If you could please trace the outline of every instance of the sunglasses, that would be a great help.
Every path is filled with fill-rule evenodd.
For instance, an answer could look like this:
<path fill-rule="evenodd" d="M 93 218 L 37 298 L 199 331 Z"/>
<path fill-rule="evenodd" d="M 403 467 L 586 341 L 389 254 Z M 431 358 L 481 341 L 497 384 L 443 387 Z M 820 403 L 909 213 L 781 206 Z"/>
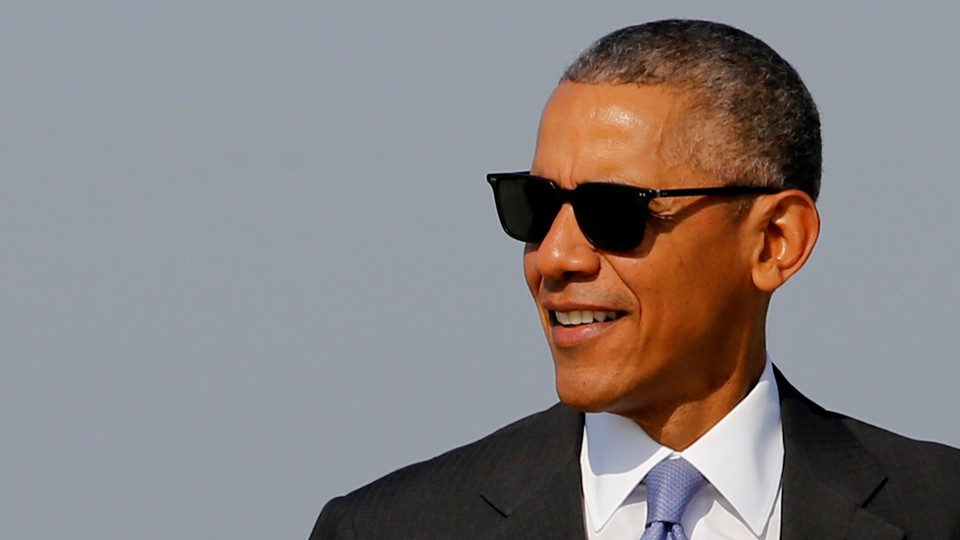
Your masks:
<path fill-rule="evenodd" d="M 630 251 L 639 246 L 643 240 L 650 201 L 657 198 L 692 196 L 696 195 L 727 196 L 777 193 L 779 188 L 752 186 L 730 186 L 658 190 L 611 183 L 592 182 L 580 184 L 573 189 L 564 189 L 551 180 L 524 172 L 487 174 L 487 180 L 491 184 L 501 225 L 508 235 L 523 242 L 536 244 L 544 240 L 563 204 L 571 203 L 579 227 L 588 241 L 598 249 L 614 252 Z"/>

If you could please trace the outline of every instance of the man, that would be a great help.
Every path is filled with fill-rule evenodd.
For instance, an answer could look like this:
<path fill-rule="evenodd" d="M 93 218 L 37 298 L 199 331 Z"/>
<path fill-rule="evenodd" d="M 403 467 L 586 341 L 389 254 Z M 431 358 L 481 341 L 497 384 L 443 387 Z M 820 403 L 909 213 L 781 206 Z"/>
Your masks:
<path fill-rule="evenodd" d="M 960 538 L 960 452 L 943 446 L 913 441 L 824 410 L 798 393 L 771 364 L 766 354 L 765 321 L 771 295 L 806 263 L 820 231 L 816 206 L 822 161 L 819 120 L 815 105 L 795 70 L 764 43 L 734 28 L 710 22 L 668 20 L 621 29 L 600 39 L 568 68 L 544 108 L 531 172 L 489 174 L 502 226 L 510 236 L 526 242 L 523 267 L 554 358 L 559 405 L 515 423 L 475 443 L 396 472 L 325 506 L 311 538 L 351 538 L 808 539 Z"/>

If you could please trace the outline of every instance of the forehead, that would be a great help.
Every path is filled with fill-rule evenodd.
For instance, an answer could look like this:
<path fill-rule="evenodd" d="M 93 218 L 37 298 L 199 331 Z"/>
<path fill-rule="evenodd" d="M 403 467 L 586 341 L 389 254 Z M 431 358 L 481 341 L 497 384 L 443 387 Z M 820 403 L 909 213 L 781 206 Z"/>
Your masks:
<path fill-rule="evenodd" d="M 537 173 L 565 183 L 601 179 L 639 180 L 648 185 L 650 177 L 684 165 L 675 148 L 683 118 L 688 114 L 684 96 L 661 86 L 642 86 L 631 84 L 598 84 L 562 83 L 555 90 L 546 104 L 541 120 L 533 169 Z"/>

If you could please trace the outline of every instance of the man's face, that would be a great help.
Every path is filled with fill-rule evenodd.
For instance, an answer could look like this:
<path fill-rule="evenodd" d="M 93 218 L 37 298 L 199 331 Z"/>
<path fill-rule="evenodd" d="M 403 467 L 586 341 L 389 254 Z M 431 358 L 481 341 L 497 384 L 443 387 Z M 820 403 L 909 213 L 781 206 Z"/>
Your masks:
<path fill-rule="evenodd" d="M 736 355 L 745 354 L 752 329 L 762 322 L 762 301 L 750 280 L 749 262 L 757 250 L 745 232 L 745 220 L 737 218 L 731 198 L 697 197 L 654 199 L 643 243 L 632 252 L 609 253 L 593 247 L 580 231 L 570 204 L 564 205 L 543 242 L 527 245 L 524 256 L 525 278 L 537 305 L 555 363 L 558 393 L 563 401 L 580 410 L 616 412 L 627 416 L 648 415 L 656 409 L 702 399 L 734 376 Z M 682 97 L 655 86 L 562 83 L 553 93 L 542 116 L 532 173 L 549 178 L 568 190 L 581 183 L 603 181 L 653 188 L 722 186 L 721 182 L 690 169 L 677 150 L 677 120 L 686 114 Z M 586 322 L 574 323 L 586 313 Z"/>

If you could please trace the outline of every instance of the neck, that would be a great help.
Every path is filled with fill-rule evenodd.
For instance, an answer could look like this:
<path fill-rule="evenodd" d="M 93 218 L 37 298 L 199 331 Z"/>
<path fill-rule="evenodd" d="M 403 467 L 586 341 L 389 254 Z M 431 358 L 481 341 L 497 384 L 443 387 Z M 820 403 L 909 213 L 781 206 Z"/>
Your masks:
<path fill-rule="evenodd" d="M 688 447 L 708 431 L 732 410 L 756 385 L 764 368 L 766 359 L 765 346 L 760 348 L 743 357 L 741 361 L 734 363 L 732 371 L 718 381 L 709 381 L 705 386 L 705 393 L 693 399 L 683 398 L 673 403 L 664 403 L 625 415 L 638 424 L 652 439 L 669 448 L 679 451 Z"/>

